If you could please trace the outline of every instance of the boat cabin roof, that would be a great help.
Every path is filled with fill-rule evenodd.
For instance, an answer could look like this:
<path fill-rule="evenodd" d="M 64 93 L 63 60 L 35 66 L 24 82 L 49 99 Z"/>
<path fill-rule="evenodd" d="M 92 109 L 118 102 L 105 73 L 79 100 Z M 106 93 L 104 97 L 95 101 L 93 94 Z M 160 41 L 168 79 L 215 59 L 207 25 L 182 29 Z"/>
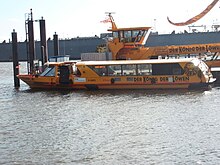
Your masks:
<path fill-rule="evenodd" d="M 122 28 L 112 29 L 108 29 L 108 31 L 116 32 L 119 31 L 126 31 L 139 30 L 148 30 L 152 27 L 132 27 L 130 28 Z"/>
<path fill-rule="evenodd" d="M 203 61 L 195 58 L 185 58 L 183 59 L 160 59 L 142 60 L 120 60 L 102 61 L 77 61 L 59 62 L 48 62 L 49 66 L 58 66 L 74 64 L 79 65 L 120 65 L 143 64 L 151 64 L 174 63 L 185 63 L 189 62 L 198 63 Z"/>
<path fill-rule="evenodd" d="M 201 61 L 202 60 L 197 59 L 193 58 L 195 59 L 163 59 L 157 60 L 159 59 L 151 60 L 121 60 L 105 61 L 81 61 L 76 63 L 76 65 L 118 65 L 116 64 L 120 65 L 137 64 L 153 64 L 170 63 L 182 63 L 193 62 L 197 62 L 197 63 Z"/>
<path fill-rule="evenodd" d="M 66 61 L 62 62 L 49 62 L 44 65 L 55 66 L 60 66 L 64 65 L 73 64 L 77 63 L 79 61 Z"/>

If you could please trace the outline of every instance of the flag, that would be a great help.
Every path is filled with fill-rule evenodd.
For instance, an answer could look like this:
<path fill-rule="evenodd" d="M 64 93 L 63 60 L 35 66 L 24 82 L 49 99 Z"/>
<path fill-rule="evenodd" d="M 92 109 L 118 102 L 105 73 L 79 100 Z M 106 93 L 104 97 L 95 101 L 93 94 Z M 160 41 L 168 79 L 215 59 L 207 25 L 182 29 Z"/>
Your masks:
<path fill-rule="evenodd" d="M 105 20 L 99 22 L 103 23 L 107 23 L 111 22 L 111 19 L 110 18 L 106 18 Z"/>

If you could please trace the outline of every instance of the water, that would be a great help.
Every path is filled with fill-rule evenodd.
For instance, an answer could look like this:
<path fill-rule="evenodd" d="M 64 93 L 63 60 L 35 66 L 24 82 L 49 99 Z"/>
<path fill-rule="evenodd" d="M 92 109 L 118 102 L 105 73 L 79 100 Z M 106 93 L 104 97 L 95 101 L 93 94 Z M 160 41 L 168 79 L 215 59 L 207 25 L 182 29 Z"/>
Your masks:
<path fill-rule="evenodd" d="M 191 164 L 214 165 L 220 163 L 220 88 L 216 87 L 211 90 L 203 91 L 180 91 L 176 90 L 172 91 L 146 91 L 136 90 L 124 91 L 38 91 L 30 90 L 28 86 L 22 83 L 20 89 L 14 89 L 13 85 L 12 68 L 12 63 L 0 63 L 0 164 L 4 164 L 8 165 L 15 164 L 60 164 L 64 165 L 75 164 L 90 164 L 94 165 L 111 164 L 160 164 L 164 165 L 177 164 Z"/>

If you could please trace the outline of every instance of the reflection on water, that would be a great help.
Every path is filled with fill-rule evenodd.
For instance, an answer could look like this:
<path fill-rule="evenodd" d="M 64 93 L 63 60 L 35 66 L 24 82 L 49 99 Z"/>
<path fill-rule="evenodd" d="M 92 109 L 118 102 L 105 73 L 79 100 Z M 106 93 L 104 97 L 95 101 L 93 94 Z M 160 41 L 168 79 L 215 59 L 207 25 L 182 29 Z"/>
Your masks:
<path fill-rule="evenodd" d="M 217 87 L 207 91 L 168 90 L 109 90 L 87 91 L 89 90 L 75 91 L 46 91 L 32 90 L 22 82 L 20 89 L 14 89 L 10 70 L 11 63 L 0 63 L 2 70 L 0 70 L 0 140 L 0 164 L 218 164 L 220 161 L 220 148 L 218 143 L 220 140 L 220 117 L 219 113 L 220 93 L 220 89 Z"/>

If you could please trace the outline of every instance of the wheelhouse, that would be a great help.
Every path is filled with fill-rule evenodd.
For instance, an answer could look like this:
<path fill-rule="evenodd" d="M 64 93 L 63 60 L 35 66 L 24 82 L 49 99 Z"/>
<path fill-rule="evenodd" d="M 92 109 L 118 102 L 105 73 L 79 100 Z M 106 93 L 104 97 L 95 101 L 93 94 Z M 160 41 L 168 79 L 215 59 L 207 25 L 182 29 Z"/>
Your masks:
<path fill-rule="evenodd" d="M 139 27 L 135 28 L 120 28 L 112 30 L 112 29 L 108 31 L 112 31 L 113 40 L 116 39 L 120 40 L 118 41 L 126 44 L 133 44 L 140 45 L 144 45 L 144 42 L 145 44 L 147 37 L 148 39 L 147 35 L 150 28 L 151 27 Z"/>

